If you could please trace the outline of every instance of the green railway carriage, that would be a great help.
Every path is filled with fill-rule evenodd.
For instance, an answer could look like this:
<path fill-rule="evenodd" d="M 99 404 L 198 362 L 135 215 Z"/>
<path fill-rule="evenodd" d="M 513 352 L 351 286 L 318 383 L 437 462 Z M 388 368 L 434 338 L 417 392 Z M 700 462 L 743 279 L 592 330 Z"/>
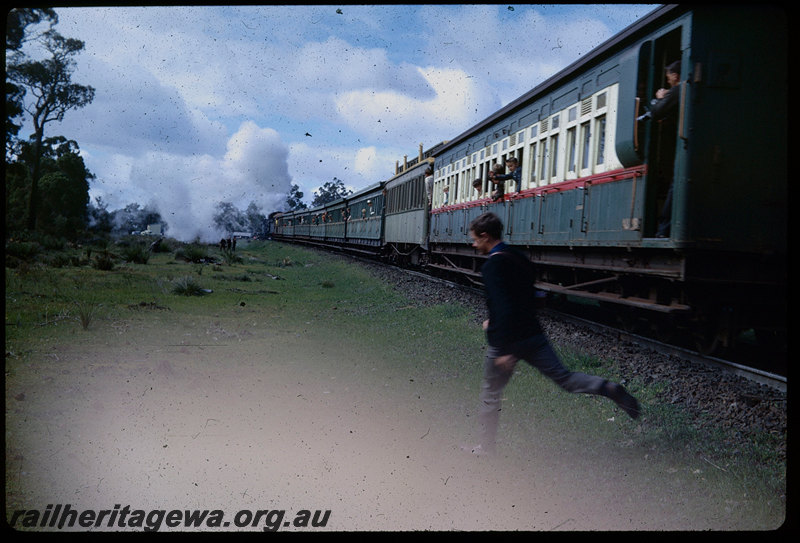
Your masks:
<path fill-rule="evenodd" d="M 284 212 L 280 211 L 275 211 L 270 213 L 268 217 L 271 223 L 270 226 L 270 233 L 272 238 L 277 239 L 282 237 L 285 230 L 284 219 Z"/>
<path fill-rule="evenodd" d="M 385 196 L 382 182 L 374 184 L 347 196 L 345 209 L 346 217 L 346 233 L 345 246 L 355 252 L 371 254 L 378 254 L 382 251 L 384 230 Z"/>
<path fill-rule="evenodd" d="M 347 205 L 345 199 L 341 198 L 326 205 L 322 217 L 322 223 L 324 227 L 324 239 L 326 243 L 336 244 L 340 244 L 344 243 L 346 236 L 346 213 Z"/>
<path fill-rule="evenodd" d="M 680 318 L 691 323 L 701 342 L 710 346 L 726 342 L 743 327 L 767 332 L 785 329 L 786 271 L 786 155 L 787 43 L 785 11 L 769 6 L 706 6 L 670 5 L 661 7 L 510 104 L 436 150 L 433 203 L 429 226 L 430 265 L 478 278 L 482 259 L 469 245 L 468 223 L 481 212 L 494 211 L 505 221 L 505 239 L 523 249 L 537 265 L 537 285 L 543 290 L 616 304 L 621 314 L 643 310 L 666 325 Z M 664 86 L 665 68 L 675 61 L 680 68 L 679 99 L 673 124 L 646 114 L 657 89 Z M 501 200 L 491 198 L 488 171 L 512 157 L 520 160 L 521 182 L 508 182 Z M 658 225 L 665 211 L 672 217 L 668 234 L 659 236 Z"/>
<path fill-rule="evenodd" d="M 382 182 L 362 189 L 352 194 L 329 203 L 309 209 L 276 213 L 273 237 L 277 239 L 318 246 L 345 250 L 356 253 L 379 255 L 382 251 L 384 243 L 384 191 Z"/>
<path fill-rule="evenodd" d="M 291 235 L 303 239 L 310 237 L 311 220 L 311 214 L 304 210 L 300 210 L 293 215 Z"/>
<path fill-rule="evenodd" d="M 423 265 L 427 263 L 427 243 L 430 206 L 430 196 L 426 187 L 426 170 L 433 168 L 432 150 L 424 151 L 420 144 L 419 155 L 410 162 L 406 156 L 402 165 L 395 165 L 395 175 L 385 182 L 386 202 L 385 231 L 384 235 L 385 255 L 391 262 L 407 265 Z"/>
<path fill-rule="evenodd" d="M 326 236 L 326 220 L 325 208 L 324 206 L 316 208 L 310 209 L 308 214 L 304 216 L 308 218 L 307 222 L 308 238 L 318 242 L 323 242 Z"/>
<path fill-rule="evenodd" d="M 273 217 L 274 222 L 273 229 L 273 238 L 278 239 L 291 239 L 294 234 L 294 225 L 295 219 L 294 212 L 289 211 L 285 212 L 274 212 Z"/>

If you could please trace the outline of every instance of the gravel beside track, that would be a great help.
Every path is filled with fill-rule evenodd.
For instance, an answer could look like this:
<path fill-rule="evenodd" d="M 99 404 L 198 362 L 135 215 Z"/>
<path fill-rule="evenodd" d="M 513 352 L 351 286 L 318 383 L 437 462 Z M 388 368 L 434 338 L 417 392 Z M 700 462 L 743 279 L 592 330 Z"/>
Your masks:
<path fill-rule="evenodd" d="M 786 393 L 719 369 L 683 360 L 675 356 L 661 354 L 627 341 L 621 340 L 612 333 L 602 333 L 544 314 L 539 318 L 553 344 L 577 348 L 586 353 L 616 360 L 623 383 L 633 379 L 646 384 L 655 381 L 666 383 L 658 401 L 682 407 L 689 413 L 698 428 L 722 428 L 730 430 L 735 439 L 746 440 L 757 432 L 767 432 L 782 439 L 778 454 L 786 460 L 787 408 Z M 421 306 L 445 303 L 459 303 L 474 311 L 476 324 L 486 319 L 485 301 L 482 295 L 406 273 L 402 270 L 377 264 L 365 264 L 380 279 L 390 283 L 415 303 Z"/>

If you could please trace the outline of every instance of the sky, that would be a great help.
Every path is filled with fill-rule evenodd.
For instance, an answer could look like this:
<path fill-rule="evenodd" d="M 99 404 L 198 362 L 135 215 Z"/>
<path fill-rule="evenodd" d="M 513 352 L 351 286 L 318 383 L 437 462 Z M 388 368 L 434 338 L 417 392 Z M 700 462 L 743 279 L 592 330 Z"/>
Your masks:
<path fill-rule="evenodd" d="M 220 239 L 211 219 L 218 202 L 230 202 L 243 211 L 254 201 L 266 214 L 283 209 L 291 185 L 298 185 L 308 205 L 321 185 L 339 178 L 353 192 L 392 177 L 396 161 L 417 156 L 420 143 L 426 149 L 459 135 L 655 9 L 657 5 L 611 4 L 502 4 L 393 5 L 57 7 L 59 34 L 84 41 L 86 47 L 77 57 L 72 82 L 95 87 L 95 98 L 89 106 L 67 112 L 62 122 L 48 124 L 45 136 L 61 135 L 78 143 L 87 168 L 96 176 L 90 185 L 90 199 L 101 198 L 110 211 L 135 203 L 157 209 L 169 226 L 168 235 L 182 241 Z"/>

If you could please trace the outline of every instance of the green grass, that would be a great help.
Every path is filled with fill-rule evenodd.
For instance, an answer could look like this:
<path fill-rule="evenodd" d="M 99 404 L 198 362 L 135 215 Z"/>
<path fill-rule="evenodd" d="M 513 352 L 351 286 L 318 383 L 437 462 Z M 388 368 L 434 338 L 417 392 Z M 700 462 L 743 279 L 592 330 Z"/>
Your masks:
<path fill-rule="evenodd" d="M 106 270 L 94 268 L 84 249 L 66 249 L 57 253 L 24 245 L 15 246 L 16 266 L 6 269 L 6 360 L 25 362 L 29 353 L 56 342 L 100 342 L 117 327 L 143 320 L 177 326 L 201 322 L 235 322 L 244 315 L 314 335 L 322 341 L 375 353 L 375 367 L 399 371 L 407 380 L 425 386 L 430 401 L 450 414 L 454 408 L 463 411 L 464 417 L 451 423 L 460 430 L 471 430 L 471 414 L 476 406 L 485 346 L 483 333 L 469 310 L 455 303 L 420 308 L 349 260 L 274 242 L 255 242 L 237 251 L 234 259 L 214 248 L 170 242 L 172 252 L 155 252 L 139 262 L 115 259 L 113 268 Z M 663 383 L 626 382 L 626 386 L 647 407 L 640 421 L 632 421 L 605 398 L 566 394 L 525 364 L 520 364 L 505 394 L 502 432 L 507 445 L 522 450 L 545 430 L 565 448 L 594 447 L 596 451 L 627 450 L 664 459 L 677 458 L 691 466 L 700 465 L 717 484 L 743 485 L 764 498 L 765 508 L 785 494 L 785 461 L 774 454 L 775 440 L 770 436 L 753 436 L 749 444 L 732 449 L 730 432 L 699 430 L 689 416 L 676 406 L 660 404 L 657 397 Z M 619 380 L 614 359 L 603 359 L 555 346 L 569 368 Z M 58 267 L 44 264 L 59 261 Z"/>

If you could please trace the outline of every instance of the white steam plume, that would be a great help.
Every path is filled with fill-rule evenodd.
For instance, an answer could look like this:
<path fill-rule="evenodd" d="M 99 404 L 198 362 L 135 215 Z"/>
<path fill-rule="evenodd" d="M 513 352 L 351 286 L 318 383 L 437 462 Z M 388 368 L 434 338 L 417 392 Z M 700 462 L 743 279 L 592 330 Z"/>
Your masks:
<path fill-rule="evenodd" d="M 213 222 L 216 205 L 221 201 L 230 202 L 243 212 L 252 201 L 257 204 L 265 215 L 280 209 L 285 201 L 291 185 L 287 162 L 289 151 L 275 130 L 262 128 L 247 120 L 228 141 L 226 154 L 220 159 L 207 155 L 181 156 L 158 152 L 150 153 L 131 170 L 130 179 L 140 193 L 148 195 L 148 202 L 137 202 L 143 206 L 147 204 L 156 209 L 169 226 L 168 235 L 182 241 L 200 240 L 204 242 L 214 242 L 226 233 L 217 230 Z"/>

